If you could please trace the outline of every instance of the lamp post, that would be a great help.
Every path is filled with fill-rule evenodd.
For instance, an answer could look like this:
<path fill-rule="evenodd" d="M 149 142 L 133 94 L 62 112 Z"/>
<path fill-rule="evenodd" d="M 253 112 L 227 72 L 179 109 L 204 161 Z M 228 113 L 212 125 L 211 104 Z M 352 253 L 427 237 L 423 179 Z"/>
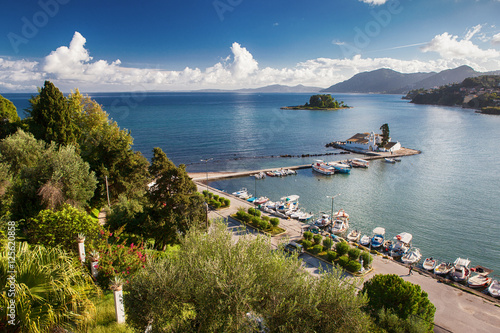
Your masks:
<path fill-rule="evenodd" d="M 208 191 L 208 162 L 211 160 L 213 160 L 213 158 L 208 158 L 210 159 L 203 159 L 199 161 L 204 162 L 205 162 L 206 166 L 206 181 L 207 193 Z M 208 196 L 208 193 L 207 194 Z"/>
<path fill-rule="evenodd" d="M 331 210 L 331 214 L 330 219 L 331 217 L 331 221 L 333 224 L 333 210 L 334 202 L 334 198 L 339 196 L 342 194 L 336 194 L 338 195 L 331 196 L 327 196 L 327 198 L 331 198 L 332 200 Z"/>

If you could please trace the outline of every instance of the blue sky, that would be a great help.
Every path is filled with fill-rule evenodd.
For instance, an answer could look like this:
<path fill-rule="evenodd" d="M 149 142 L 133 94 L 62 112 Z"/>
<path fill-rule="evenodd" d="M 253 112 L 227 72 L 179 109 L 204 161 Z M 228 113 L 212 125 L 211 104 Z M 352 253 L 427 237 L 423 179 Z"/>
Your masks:
<path fill-rule="evenodd" d="M 77 87 L 85 91 L 184 90 L 211 88 L 231 89 L 263 86 L 269 84 L 301 84 L 325 87 L 346 79 L 359 72 L 385 67 L 404 72 L 437 71 L 466 64 L 483 71 L 500 69 L 500 0 L 313 0 L 307 1 L 209 0 L 117 1 L 44 0 L 38 1 L 19 0 L 3 4 L 0 25 L 0 91 L 33 91 L 48 78 L 66 91 Z"/>

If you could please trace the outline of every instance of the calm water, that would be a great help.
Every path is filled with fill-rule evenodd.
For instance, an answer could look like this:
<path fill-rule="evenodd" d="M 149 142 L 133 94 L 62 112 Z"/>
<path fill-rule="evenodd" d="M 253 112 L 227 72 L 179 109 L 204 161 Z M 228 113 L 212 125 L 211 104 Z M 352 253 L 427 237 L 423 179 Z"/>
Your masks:
<path fill-rule="evenodd" d="M 91 94 L 121 127 L 130 129 L 135 141 L 135 148 L 150 158 L 153 147 L 160 146 L 175 163 L 186 163 L 189 171 L 222 170 L 250 170 L 268 167 L 279 167 L 309 163 L 316 158 L 282 158 L 270 157 L 285 154 L 295 155 L 334 152 L 323 145 L 335 140 L 343 140 L 358 132 L 377 130 L 384 122 L 389 124 L 392 138 L 401 142 L 403 146 L 421 150 L 422 154 L 405 158 L 402 162 L 394 165 L 374 160 L 367 170 L 352 170 L 351 174 L 327 177 L 314 174 L 310 169 L 300 170 L 298 175 L 284 178 L 269 178 L 256 181 L 251 177 L 214 182 L 210 185 L 232 192 L 245 186 L 252 192 L 275 199 L 292 194 L 300 195 L 301 206 L 308 211 L 331 211 L 331 201 L 326 195 L 342 194 L 334 201 L 335 209 L 344 208 L 351 216 L 351 227 L 357 228 L 368 234 L 377 226 L 385 227 L 387 237 L 405 231 L 414 234 L 414 245 L 420 248 L 424 257 L 433 256 L 443 260 L 452 261 L 458 257 L 468 257 L 474 264 L 481 264 L 500 273 L 500 249 L 498 241 L 500 236 L 500 117 L 480 114 L 459 108 L 414 105 L 400 99 L 400 95 L 369 95 L 341 94 L 334 96 L 355 108 L 331 112 L 319 111 L 282 111 L 279 106 L 303 104 L 309 99 L 309 94 L 238 94 L 172 93 L 138 94 Z M 26 95 L 6 95 L 20 110 L 27 107 Z M 341 155 L 322 157 L 326 160 L 342 159 Z M 214 158 L 206 164 L 199 161 L 207 158 Z"/>

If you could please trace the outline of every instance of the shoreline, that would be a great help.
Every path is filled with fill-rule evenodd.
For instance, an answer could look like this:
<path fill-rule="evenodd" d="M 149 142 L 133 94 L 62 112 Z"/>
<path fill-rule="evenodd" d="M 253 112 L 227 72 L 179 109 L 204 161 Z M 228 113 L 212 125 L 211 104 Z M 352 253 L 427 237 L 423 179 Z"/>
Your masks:
<path fill-rule="evenodd" d="M 303 105 L 301 106 L 292 106 L 280 107 L 280 109 L 285 110 L 309 110 L 328 111 L 332 111 L 346 109 L 350 109 L 353 107 L 347 106 L 348 107 L 330 108 L 325 108 L 311 107 L 307 107 Z"/>

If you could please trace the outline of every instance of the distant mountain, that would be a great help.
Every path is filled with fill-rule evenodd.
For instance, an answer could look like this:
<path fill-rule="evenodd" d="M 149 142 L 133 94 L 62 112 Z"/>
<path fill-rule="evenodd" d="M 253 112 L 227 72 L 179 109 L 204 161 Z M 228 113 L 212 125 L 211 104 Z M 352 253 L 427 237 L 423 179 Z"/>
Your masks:
<path fill-rule="evenodd" d="M 210 93 L 219 92 L 225 92 L 248 93 L 317 93 L 324 88 L 318 87 L 306 86 L 302 85 L 290 86 L 275 84 L 276 85 L 271 85 L 258 88 L 248 88 L 232 90 L 212 89 L 197 90 L 197 92 L 212 92 Z"/>
<path fill-rule="evenodd" d="M 485 73 L 478 72 L 468 66 L 461 66 L 454 69 L 445 70 L 438 73 L 433 72 L 427 73 L 415 73 L 405 74 L 388 69 L 382 69 L 356 74 L 350 79 L 334 85 L 321 92 L 342 92 L 365 93 L 377 93 L 402 94 L 415 89 L 427 89 L 449 84 L 462 82 L 465 78 L 483 75 L 499 75 L 500 71 L 496 71 Z"/>

